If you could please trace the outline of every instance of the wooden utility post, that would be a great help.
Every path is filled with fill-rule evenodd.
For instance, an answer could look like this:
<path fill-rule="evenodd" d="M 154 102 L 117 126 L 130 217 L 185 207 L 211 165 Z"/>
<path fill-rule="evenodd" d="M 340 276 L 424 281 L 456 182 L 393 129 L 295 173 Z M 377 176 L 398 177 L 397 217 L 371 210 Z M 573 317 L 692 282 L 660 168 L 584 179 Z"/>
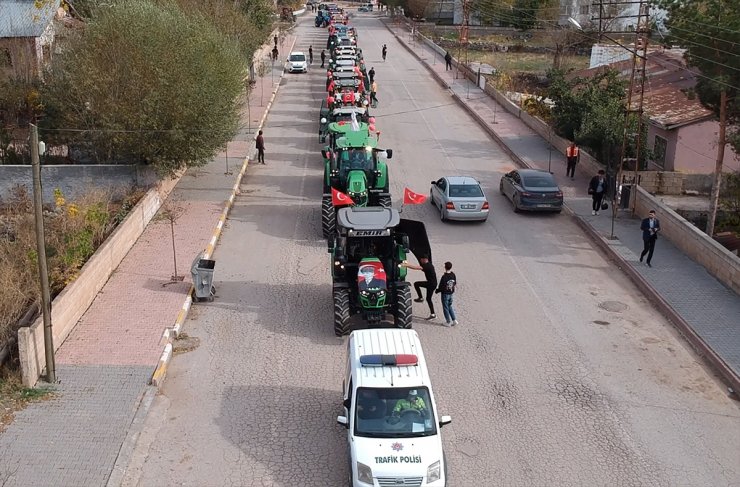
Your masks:
<path fill-rule="evenodd" d="M 33 182 L 34 206 L 37 248 L 37 257 L 41 294 L 45 352 L 47 375 L 47 383 L 56 383 L 54 350 L 51 317 L 51 303 L 47 259 L 45 247 L 45 237 L 43 217 L 43 205 L 40 164 L 38 129 L 36 125 L 30 124 L 31 151 Z"/>

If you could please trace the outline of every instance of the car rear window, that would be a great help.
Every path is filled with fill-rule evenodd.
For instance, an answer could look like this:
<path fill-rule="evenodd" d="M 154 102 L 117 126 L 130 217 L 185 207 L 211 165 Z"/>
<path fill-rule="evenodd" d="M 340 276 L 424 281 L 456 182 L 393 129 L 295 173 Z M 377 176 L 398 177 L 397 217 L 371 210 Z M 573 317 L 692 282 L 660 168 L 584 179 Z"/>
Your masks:
<path fill-rule="evenodd" d="M 449 193 L 450 197 L 482 197 L 483 193 L 479 185 L 469 184 L 471 185 L 450 185 L 449 189 Z"/>
<path fill-rule="evenodd" d="M 538 175 L 529 175 L 523 176 L 523 183 L 525 187 L 536 188 L 553 187 L 557 186 L 557 185 L 552 176 L 548 174 Z"/>
<path fill-rule="evenodd" d="M 290 61 L 296 62 L 300 61 L 304 61 L 306 60 L 305 55 L 290 55 Z"/>

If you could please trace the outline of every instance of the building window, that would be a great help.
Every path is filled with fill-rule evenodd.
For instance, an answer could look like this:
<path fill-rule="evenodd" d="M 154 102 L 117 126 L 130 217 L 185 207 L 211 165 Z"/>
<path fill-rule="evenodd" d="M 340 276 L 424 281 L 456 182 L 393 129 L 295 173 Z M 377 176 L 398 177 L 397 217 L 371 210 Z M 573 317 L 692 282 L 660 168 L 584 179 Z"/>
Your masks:
<path fill-rule="evenodd" d="M 588 15 L 590 12 L 590 5 L 586 4 L 585 5 L 581 5 L 579 9 L 579 14 L 582 15 Z"/>
<path fill-rule="evenodd" d="M 10 50 L 6 49 L 0 49 L 0 68 L 7 68 L 12 67 L 12 60 L 10 52 Z"/>
<path fill-rule="evenodd" d="M 665 162 L 667 146 L 667 140 L 664 138 L 656 135 L 655 138 L 653 150 L 653 162 L 661 167 L 665 167 Z"/>

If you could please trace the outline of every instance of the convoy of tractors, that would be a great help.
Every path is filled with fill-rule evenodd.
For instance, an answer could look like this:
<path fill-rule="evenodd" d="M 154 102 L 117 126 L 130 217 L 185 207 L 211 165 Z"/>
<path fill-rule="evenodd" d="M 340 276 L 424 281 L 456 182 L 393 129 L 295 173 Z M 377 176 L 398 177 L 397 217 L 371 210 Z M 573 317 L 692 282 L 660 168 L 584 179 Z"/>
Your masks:
<path fill-rule="evenodd" d="M 431 251 L 424 223 L 401 218 L 399 210 L 392 208 L 388 167 L 393 155 L 393 150 L 380 148 L 376 120 L 370 113 L 370 84 L 356 29 L 348 25 L 348 16 L 334 4 L 320 4 L 315 21 L 317 27 L 327 27 L 329 60 L 325 87 L 327 95 L 320 108 L 319 142 L 325 144 L 321 152 L 324 164 L 322 204 L 322 231 L 328 242 L 328 250 L 331 255 L 335 334 L 340 337 L 350 332 L 350 317 L 358 314 L 370 325 L 381 325 L 389 314 L 396 328 L 411 328 L 412 304 L 410 284 L 406 280 L 407 269 L 402 265 L 410 252 L 418 258 L 424 255 L 431 258 Z"/>

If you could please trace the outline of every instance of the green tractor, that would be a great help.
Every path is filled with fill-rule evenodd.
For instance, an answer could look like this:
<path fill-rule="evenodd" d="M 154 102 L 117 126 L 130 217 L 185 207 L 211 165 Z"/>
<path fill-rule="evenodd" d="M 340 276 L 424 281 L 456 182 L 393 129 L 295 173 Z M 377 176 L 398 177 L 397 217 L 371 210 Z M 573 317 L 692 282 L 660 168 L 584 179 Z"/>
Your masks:
<path fill-rule="evenodd" d="M 324 159 L 324 179 L 322 199 L 322 233 L 327 238 L 335 234 L 336 228 L 336 210 L 332 202 L 332 188 L 348 195 L 356 207 L 379 206 L 389 208 L 392 204 L 389 189 L 388 169 L 386 160 L 392 158 L 392 149 L 383 150 L 377 148 L 377 139 L 370 134 L 368 123 L 358 123 L 359 130 L 352 130 L 352 123 L 342 122 L 329 123 L 328 132 L 329 145 L 321 152 Z"/>
<path fill-rule="evenodd" d="M 349 207 L 340 209 L 337 215 L 337 233 L 329 239 L 328 250 L 331 255 L 334 316 L 334 330 L 337 337 L 350 333 L 350 317 L 358 314 L 371 326 L 380 326 L 387 315 L 393 315 L 393 325 L 398 328 L 410 328 L 412 321 L 412 295 L 410 283 L 406 281 L 407 269 L 401 265 L 407 258 L 409 251 L 419 258 L 425 255 L 431 259 L 431 251 L 425 227 L 422 222 L 401 219 L 398 209 L 375 207 Z"/>
<path fill-rule="evenodd" d="M 374 122 L 368 111 L 367 107 L 345 106 L 333 109 L 329 109 L 324 99 L 320 110 L 319 139 L 319 143 L 325 143 L 329 133 L 329 124 L 336 122 L 350 122 L 353 112 L 358 121 L 370 124 Z"/>

